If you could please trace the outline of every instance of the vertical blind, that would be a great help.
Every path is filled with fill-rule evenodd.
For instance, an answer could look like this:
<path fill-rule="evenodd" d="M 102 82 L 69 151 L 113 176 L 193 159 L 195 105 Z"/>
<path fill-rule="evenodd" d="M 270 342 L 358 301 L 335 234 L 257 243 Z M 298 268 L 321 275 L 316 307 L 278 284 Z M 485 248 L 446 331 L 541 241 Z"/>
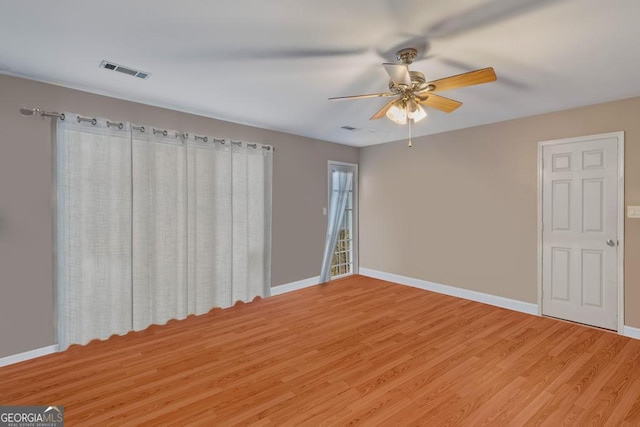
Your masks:
<path fill-rule="evenodd" d="M 65 112 L 66 119 L 57 123 L 56 140 L 57 296 L 58 342 L 61 349 L 133 330 L 141 330 L 154 323 L 162 324 L 171 319 L 183 319 L 189 314 L 204 314 L 214 307 L 229 307 L 237 301 L 249 301 L 258 296 L 268 296 L 270 287 L 272 147 L 193 136 L 124 123 L 115 125 L 104 119 L 86 120 Z"/>

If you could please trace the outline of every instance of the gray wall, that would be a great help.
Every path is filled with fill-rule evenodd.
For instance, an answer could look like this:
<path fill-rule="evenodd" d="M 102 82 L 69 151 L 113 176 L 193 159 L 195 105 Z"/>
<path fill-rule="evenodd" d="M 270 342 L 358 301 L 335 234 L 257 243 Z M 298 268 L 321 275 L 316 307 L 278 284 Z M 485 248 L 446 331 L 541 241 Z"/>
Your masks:
<path fill-rule="evenodd" d="M 405 141 L 368 147 L 360 149 L 360 266 L 537 304 L 537 143 L 541 141 L 619 131 L 625 131 L 625 205 L 640 205 L 640 122 L 637 117 L 640 110 L 640 97 L 455 131 L 414 139 L 412 149 L 408 148 Z M 640 328 L 640 311 L 637 307 L 640 292 L 640 219 L 625 219 L 625 324 Z"/>
<path fill-rule="evenodd" d="M 317 276 L 319 272 L 326 222 L 321 210 L 327 204 L 327 160 L 358 162 L 358 152 L 356 148 L 245 126 L 87 93 L 0 74 L 0 357 L 18 353 L 54 344 L 53 318 L 51 184 L 50 119 L 23 118 L 18 111 L 20 107 L 39 107 L 54 111 L 65 111 L 204 134 L 275 145 L 273 194 L 272 286 Z"/>

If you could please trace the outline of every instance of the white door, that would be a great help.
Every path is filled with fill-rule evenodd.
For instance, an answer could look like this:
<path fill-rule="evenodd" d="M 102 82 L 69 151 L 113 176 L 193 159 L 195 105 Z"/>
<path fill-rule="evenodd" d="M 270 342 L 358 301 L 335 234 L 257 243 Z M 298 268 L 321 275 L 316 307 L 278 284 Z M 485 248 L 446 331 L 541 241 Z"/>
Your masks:
<path fill-rule="evenodd" d="M 617 330 L 618 323 L 618 137 L 614 135 L 603 135 L 550 144 L 542 147 L 542 314 L 609 329 Z"/>

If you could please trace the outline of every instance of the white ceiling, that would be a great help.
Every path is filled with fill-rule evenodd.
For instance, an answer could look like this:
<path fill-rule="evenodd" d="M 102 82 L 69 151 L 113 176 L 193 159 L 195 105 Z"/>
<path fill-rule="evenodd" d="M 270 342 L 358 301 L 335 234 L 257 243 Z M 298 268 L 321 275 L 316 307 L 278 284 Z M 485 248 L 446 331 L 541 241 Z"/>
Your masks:
<path fill-rule="evenodd" d="M 345 101 L 327 101 L 328 97 L 387 91 L 388 77 L 380 63 L 393 61 L 396 48 L 429 45 L 428 56 L 409 67 L 435 79 L 493 65 L 499 78 L 495 83 L 457 89 L 442 94 L 465 103 L 450 115 L 429 109 L 429 117 L 414 127 L 414 135 L 429 134 L 640 95 L 639 0 L 327 0 L 246 0 L 224 1 L 186 0 L 113 0 L 105 1 L 69 0 L 0 0 L 0 73 L 15 75 L 106 95 L 240 123 L 355 146 L 363 146 L 407 138 L 408 129 L 384 118 L 376 121 L 368 120 L 386 101 L 380 98 Z M 103 59 L 152 73 L 147 81 L 97 67 Z M 360 129 L 352 132 L 340 129 L 346 125 Z"/>

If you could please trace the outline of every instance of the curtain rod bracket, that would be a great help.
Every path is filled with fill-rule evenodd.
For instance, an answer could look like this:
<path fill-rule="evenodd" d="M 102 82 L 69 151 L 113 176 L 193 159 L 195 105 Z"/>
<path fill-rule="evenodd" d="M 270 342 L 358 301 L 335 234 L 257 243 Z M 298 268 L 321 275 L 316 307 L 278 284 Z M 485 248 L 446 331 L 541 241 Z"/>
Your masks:
<path fill-rule="evenodd" d="M 20 108 L 19 110 L 21 115 L 26 116 L 24 117 L 35 116 L 57 118 L 61 120 L 65 120 L 65 115 L 61 113 L 53 112 L 48 112 L 43 110 L 39 108 Z"/>

